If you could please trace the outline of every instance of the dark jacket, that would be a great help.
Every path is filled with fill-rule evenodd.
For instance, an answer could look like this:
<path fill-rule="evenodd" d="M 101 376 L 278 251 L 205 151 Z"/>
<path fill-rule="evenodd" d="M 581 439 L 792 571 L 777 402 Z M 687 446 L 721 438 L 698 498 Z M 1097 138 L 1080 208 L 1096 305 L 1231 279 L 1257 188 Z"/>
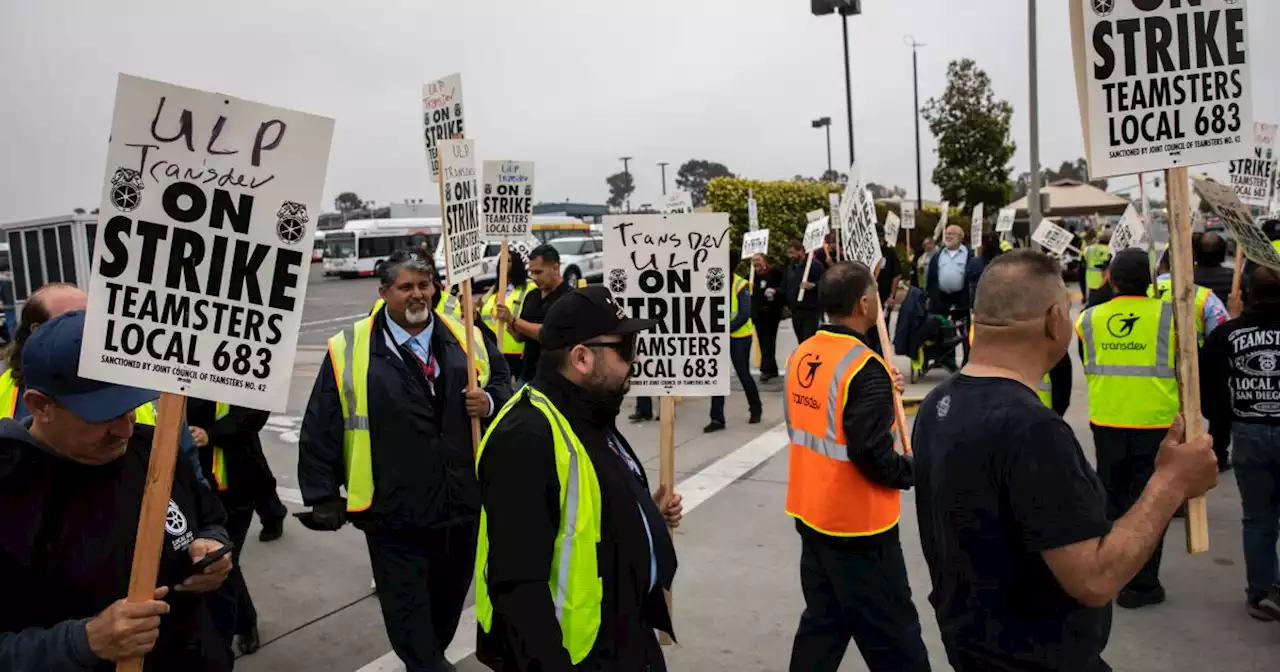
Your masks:
<path fill-rule="evenodd" d="M 762 274 L 756 274 L 754 280 L 755 285 L 752 289 L 752 311 L 754 320 L 763 316 L 777 320 L 781 318 L 782 311 L 786 303 L 786 295 L 782 268 L 772 267 Z M 771 299 L 766 296 L 766 289 L 775 289 L 774 295 Z"/>
<path fill-rule="evenodd" d="M 368 401 L 374 488 L 373 503 L 367 511 L 351 513 L 350 520 L 360 528 L 413 529 L 473 521 L 479 513 L 479 492 L 475 477 L 471 431 L 464 398 L 469 362 L 462 346 L 436 316 L 431 339 L 431 351 L 440 368 L 433 391 L 411 351 L 394 344 L 386 324 L 386 309 L 375 314 L 368 369 Z M 339 486 L 345 483 L 343 448 L 343 416 L 331 362 L 327 355 L 317 376 L 301 426 L 299 445 L 299 484 L 305 505 L 312 506 L 339 498 Z M 489 338 L 484 339 L 492 374 L 485 390 L 493 400 L 495 414 L 510 397 L 510 376 L 500 350 Z"/>
<path fill-rule="evenodd" d="M 210 443 L 199 450 L 201 468 L 207 483 L 216 484 L 213 472 L 213 447 L 222 448 L 227 477 L 226 490 L 219 493 L 225 508 L 251 508 L 262 490 L 275 488 L 275 481 L 265 457 L 259 435 L 270 416 L 270 412 L 232 406 L 225 417 L 216 420 L 216 402 L 194 399 L 188 400 L 187 419 L 188 425 L 206 430 Z"/>
<path fill-rule="evenodd" d="M 642 469 L 636 475 L 606 442 L 610 433 L 630 459 L 641 464 L 614 424 L 616 409 L 602 408 L 602 402 L 554 372 L 540 373 L 530 384 L 544 393 L 564 416 L 583 445 L 599 480 L 602 512 L 601 539 L 597 547 L 598 569 L 602 584 L 601 627 L 590 655 L 577 666 L 571 666 L 548 587 L 554 544 L 560 524 L 560 500 L 551 429 L 546 417 L 524 398 L 515 404 L 489 436 L 478 465 L 489 539 L 489 557 L 484 572 L 494 609 L 491 632 L 478 631 L 477 659 L 496 670 L 552 672 L 585 671 L 661 671 L 667 669 L 652 630 L 673 631 L 662 588 L 670 588 L 676 571 L 675 551 Z M 650 588 L 650 549 L 644 521 L 652 532 L 657 584 Z"/>
<path fill-rule="evenodd" d="M 1213 425 L 1239 422 L 1280 426 L 1280 387 L 1274 373 L 1280 367 L 1280 304 L 1255 304 L 1247 307 L 1239 318 L 1229 320 L 1212 331 L 1200 353 L 1201 395 L 1204 414 Z"/>
<path fill-rule="evenodd" d="M 1219 265 L 1215 266 L 1196 266 L 1194 274 L 1194 283 L 1212 290 L 1224 304 L 1228 301 L 1232 288 L 1234 277 L 1233 269 Z"/>
<path fill-rule="evenodd" d="M 805 291 L 804 301 L 798 301 L 798 295 L 802 285 L 802 279 L 806 262 L 793 263 L 788 265 L 784 273 L 784 282 L 786 302 L 787 307 L 793 312 L 800 311 L 818 311 L 820 306 L 819 299 L 818 284 L 826 268 L 815 256 L 810 267 L 808 281 L 815 286 Z"/>
<path fill-rule="evenodd" d="M 981 259 L 973 254 L 972 248 L 965 247 L 967 257 L 964 285 L 960 293 L 961 297 L 957 307 L 966 311 L 971 309 L 976 292 L 976 287 L 983 271 L 983 265 Z M 944 312 L 945 307 L 942 297 L 942 293 L 938 286 L 939 265 L 941 256 L 946 253 L 946 248 L 939 248 L 930 261 L 928 266 L 926 287 L 929 310 L 936 313 Z"/>
<path fill-rule="evenodd" d="M 898 315 L 894 335 L 893 346 L 896 354 L 914 359 L 921 344 L 921 340 L 918 335 L 927 317 L 925 293 L 922 289 L 913 286 L 909 290 L 906 297 L 898 309 Z"/>
<path fill-rule="evenodd" d="M 0 670 L 56 671 L 61 670 L 114 670 L 116 665 L 98 660 L 90 650 L 84 624 L 114 602 L 127 596 L 140 508 L 147 480 L 151 435 L 148 430 L 134 433 L 123 456 L 105 465 L 86 465 L 57 455 L 29 434 L 28 422 L 0 419 L 0 560 Z M 176 464 L 156 586 L 173 586 L 184 580 L 191 565 L 188 547 L 197 537 L 227 542 L 224 510 L 214 495 L 198 483 L 188 461 L 179 459 Z M 187 670 L 208 672 L 230 670 L 226 649 L 213 627 L 202 595 L 169 593 L 171 612 L 162 618 L 159 642 L 145 660 L 146 670 Z"/>
<path fill-rule="evenodd" d="M 1072 363 L 1068 352 L 1064 354 L 1057 364 L 1048 373 L 1050 378 L 1052 409 L 1060 416 L 1064 417 L 1070 405 L 1073 379 Z"/>

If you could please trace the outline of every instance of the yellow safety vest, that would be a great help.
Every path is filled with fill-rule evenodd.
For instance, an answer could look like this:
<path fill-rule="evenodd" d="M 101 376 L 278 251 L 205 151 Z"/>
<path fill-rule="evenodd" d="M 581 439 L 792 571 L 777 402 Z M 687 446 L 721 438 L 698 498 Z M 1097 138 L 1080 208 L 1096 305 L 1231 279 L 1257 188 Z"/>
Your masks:
<path fill-rule="evenodd" d="M 1104 283 L 1103 271 L 1101 267 L 1106 265 L 1112 256 L 1109 246 L 1098 243 L 1094 243 L 1085 248 L 1086 284 L 1089 290 L 1100 289 Z"/>
<path fill-rule="evenodd" d="M 328 342 L 329 357 L 334 373 L 344 420 L 343 448 L 348 511 L 364 511 L 371 507 L 374 491 L 368 409 L 368 373 L 371 339 L 374 321 L 373 317 L 367 317 L 331 337 Z M 490 370 L 487 351 L 484 347 L 482 334 L 473 326 L 473 334 L 479 355 L 473 359 L 477 367 L 478 386 L 483 387 L 488 383 Z M 437 312 L 436 316 L 456 337 L 464 332 L 464 326 L 455 319 Z M 458 341 L 465 352 L 466 340 L 459 337 Z"/>
<path fill-rule="evenodd" d="M 514 316 L 519 317 L 522 305 L 529 292 L 534 290 L 537 286 L 531 281 L 527 281 L 525 285 L 508 292 L 505 298 L 505 304 Z M 492 332 L 497 336 L 499 323 L 495 316 L 497 297 L 496 291 L 489 294 L 481 307 L 481 317 Z M 525 349 L 525 342 L 517 339 L 514 334 L 512 328 L 508 327 L 503 332 L 502 342 L 499 344 L 502 352 L 507 355 L 522 355 Z"/>
<path fill-rule="evenodd" d="M 4 413 L 3 417 L 13 418 L 16 410 L 16 405 L 20 391 L 19 386 L 13 378 L 12 369 L 7 369 L 0 376 L 0 412 Z"/>
<path fill-rule="evenodd" d="M 731 322 L 738 317 L 739 307 L 739 302 L 738 295 L 744 289 L 750 291 L 747 281 L 734 273 L 731 301 Z M 746 338 L 751 336 L 753 332 L 753 323 L 749 316 L 746 322 L 740 327 L 731 333 L 731 338 Z"/>
<path fill-rule="evenodd" d="M 1037 394 L 1042 403 L 1047 407 L 1052 409 L 1052 387 L 1051 380 L 1048 374 L 1045 374 L 1038 386 L 1037 390 Z"/>
<path fill-rule="evenodd" d="M 559 485 L 560 523 L 555 542 L 548 585 L 562 634 L 562 644 L 574 665 L 585 659 L 594 646 L 602 622 L 601 607 L 603 591 L 597 563 L 597 545 L 601 542 L 602 515 L 600 486 L 592 461 L 567 420 L 546 396 L 530 385 L 525 385 L 502 409 L 486 433 L 477 453 L 477 469 L 492 431 L 520 399 L 526 399 L 545 416 L 552 430 L 556 469 Z M 487 590 L 487 562 L 489 547 L 487 536 L 487 513 L 481 506 L 476 562 L 475 593 L 475 611 L 478 624 L 487 633 L 492 631 L 493 609 Z"/>
<path fill-rule="evenodd" d="M 1076 323 L 1076 330 L 1084 346 L 1083 364 L 1088 384 L 1090 422 L 1095 425 L 1120 428 L 1168 428 L 1179 409 L 1179 398 L 1175 372 L 1175 352 L 1172 303 L 1145 297 L 1121 296 L 1082 312 Z"/>
<path fill-rule="evenodd" d="M 154 402 L 149 402 L 140 406 L 135 409 L 135 423 L 154 427 L 157 425 L 158 411 Z"/>
<path fill-rule="evenodd" d="M 1204 309 L 1207 301 L 1212 292 L 1210 289 L 1196 285 L 1195 310 L 1195 318 L 1198 344 L 1203 345 L 1205 336 Z M 1156 281 L 1156 289 L 1159 293 L 1159 298 L 1171 304 L 1174 300 L 1171 277 Z M 1152 287 L 1148 287 L 1148 297 L 1155 297 Z"/>
<path fill-rule="evenodd" d="M 224 452 L 221 447 L 214 446 L 212 450 L 212 471 L 218 491 L 226 491 L 229 486 L 229 481 L 227 476 Z M 215 421 L 223 418 L 230 412 L 230 405 L 223 402 L 217 402 L 215 412 Z"/>
<path fill-rule="evenodd" d="M 1013 245 L 1009 241 L 1001 240 L 999 243 L 999 249 L 1003 252 L 1008 252 L 1014 249 Z"/>

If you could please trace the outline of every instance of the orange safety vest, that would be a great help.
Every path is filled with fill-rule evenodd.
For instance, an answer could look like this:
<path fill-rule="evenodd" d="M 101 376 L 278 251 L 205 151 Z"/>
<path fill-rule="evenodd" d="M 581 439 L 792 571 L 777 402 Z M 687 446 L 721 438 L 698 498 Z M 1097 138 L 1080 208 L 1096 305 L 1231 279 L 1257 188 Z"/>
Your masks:
<path fill-rule="evenodd" d="M 888 369 L 883 360 L 856 337 L 820 330 L 796 349 L 787 365 L 785 417 L 790 440 L 790 470 L 785 511 L 819 533 L 842 537 L 868 536 L 884 532 L 899 524 L 901 491 L 874 483 L 850 462 L 842 420 L 849 382 L 869 361 Z"/>

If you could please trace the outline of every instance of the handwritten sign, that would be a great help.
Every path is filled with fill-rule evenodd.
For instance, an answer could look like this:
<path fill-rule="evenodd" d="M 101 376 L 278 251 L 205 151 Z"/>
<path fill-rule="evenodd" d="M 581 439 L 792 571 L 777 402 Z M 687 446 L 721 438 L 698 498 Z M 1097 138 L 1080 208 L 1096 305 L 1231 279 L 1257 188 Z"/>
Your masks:
<path fill-rule="evenodd" d="M 1003 233 L 1012 232 L 1016 216 L 1016 211 L 1011 208 L 1004 208 L 999 211 L 997 220 L 996 229 L 997 233 Z"/>
<path fill-rule="evenodd" d="M 816 220 L 810 221 L 806 227 L 803 239 L 804 249 L 806 253 L 813 253 L 822 248 L 825 237 L 828 231 L 829 221 L 827 217 L 823 216 Z"/>
<path fill-rule="evenodd" d="M 692 198 L 689 192 L 681 190 L 674 190 L 666 199 L 663 203 L 660 211 L 665 214 L 692 214 L 694 210 Z"/>
<path fill-rule="evenodd" d="M 757 254 L 768 255 L 768 250 L 769 232 L 767 229 L 747 232 L 743 235 L 741 259 L 750 259 Z"/>
<path fill-rule="evenodd" d="M 896 214 L 889 211 L 887 216 L 884 228 L 886 242 L 891 247 L 896 246 L 900 229 L 901 218 Z"/>
<path fill-rule="evenodd" d="M 846 194 L 848 201 L 842 201 L 841 209 L 842 227 L 844 227 L 844 235 L 846 255 L 851 260 L 861 262 L 874 271 L 883 257 L 876 229 L 877 220 L 875 216 L 873 201 L 867 189 L 858 189 L 854 194 Z"/>
<path fill-rule="evenodd" d="M 1113 255 L 1130 247 L 1139 246 L 1145 239 L 1145 227 L 1141 217 L 1134 206 L 1130 205 L 1125 212 L 1121 220 L 1113 229 L 1109 247 Z"/>
<path fill-rule="evenodd" d="M 970 236 L 970 246 L 975 249 L 982 247 L 984 208 L 984 204 L 980 203 L 974 207 L 972 216 Z"/>
<path fill-rule="evenodd" d="M 441 142 L 464 134 L 462 85 L 460 74 L 453 74 L 423 85 L 422 101 L 423 111 L 423 122 L 425 146 L 428 156 L 432 181 L 438 180 L 439 172 L 439 146 Z"/>
<path fill-rule="evenodd" d="M 1234 236 L 1238 245 L 1243 245 L 1246 257 L 1258 264 L 1280 271 L 1280 256 L 1260 229 L 1254 225 L 1247 208 L 1240 201 L 1232 187 L 1206 179 L 1192 177 L 1192 183 L 1200 196 Z"/>
<path fill-rule="evenodd" d="M 901 204 L 900 209 L 901 209 L 902 229 L 913 230 L 916 228 L 916 202 L 903 200 Z"/>
<path fill-rule="evenodd" d="M 485 244 L 481 237 L 479 209 L 479 194 L 476 165 L 474 140 L 447 139 L 440 142 L 444 195 L 443 230 L 446 247 L 446 275 L 449 286 L 455 286 L 464 281 L 472 279 L 483 272 L 482 261 Z"/>
<path fill-rule="evenodd" d="M 1276 173 L 1276 144 L 1277 126 L 1271 124 L 1255 123 L 1251 153 L 1248 158 L 1232 160 L 1229 165 L 1229 174 L 1230 182 L 1242 203 L 1253 205 L 1266 206 L 1272 194 Z"/>
<path fill-rule="evenodd" d="M 1073 236 L 1069 231 L 1047 219 L 1043 219 L 1032 235 L 1032 240 L 1045 247 L 1056 255 L 1061 257 L 1072 242 Z"/>
<path fill-rule="evenodd" d="M 526 161 L 496 161 L 488 160 L 483 162 L 484 191 L 482 205 L 482 222 L 481 237 L 485 240 L 501 241 L 505 237 L 528 236 L 534 198 L 534 163 Z"/>
<path fill-rule="evenodd" d="M 641 395 L 670 396 L 727 396 L 730 392 L 728 359 L 730 294 L 733 276 L 728 266 L 729 222 L 728 213 L 606 216 L 603 220 L 606 281 L 615 299 L 633 318 L 661 320 L 655 328 L 637 335 L 636 360 L 632 365 L 631 392 Z"/>
<path fill-rule="evenodd" d="M 757 203 L 752 193 L 749 189 L 748 200 L 749 231 L 756 231 L 760 229 Z"/>
<path fill-rule="evenodd" d="M 319 211 L 334 122 L 326 118 L 127 75 L 119 76 L 93 259 L 84 340 L 78 367 L 83 377 L 282 412 L 287 401 L 315 231 L 312 219 Z"/>
<path fill-rule="evenodd" d="M 1248 26 L 1245 0 L 1200 0 L 1183 2 L 1156 0 L 1072 0 L 1070 12 L 1078 95 L 1091 178 L 1098 178 L 1240 159 L 1253 130 L 1252 93 L 1247 44 Z"/>

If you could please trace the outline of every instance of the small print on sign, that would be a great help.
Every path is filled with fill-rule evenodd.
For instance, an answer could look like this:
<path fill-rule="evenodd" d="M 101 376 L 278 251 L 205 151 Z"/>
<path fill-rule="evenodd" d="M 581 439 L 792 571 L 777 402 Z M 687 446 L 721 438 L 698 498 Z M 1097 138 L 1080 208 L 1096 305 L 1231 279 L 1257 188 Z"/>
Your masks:
<path fill-rule="evenodd" d="M 660 211 L 664 214 L 692 214 L 694 210 L 691 194 L 689 192 L 681 190 L 676 190 L 670 195 L 665 200 Z"/>
<path fill-rule="evenodd" d="M 484 191 L 482 205 L 482 226 L 481 237 L 485 240 L 500 241 L 504 238 L 524 237 L 528 235 L 534 199 L 534 163 L 525 161 L 483 161 Z"/>
<path fill-rule="evenodd" d="M 829 221 L 827 217 L 823 216 L 818 219 L 810 222 L 807 226 L 804 234 L 803 241 L 804 249 L 806 253 L 812 253 L 822 248 L 829 226 Z"/>
<path fill-rule="evenodd" d="M 886 242 L 891 247 L 896 246 L 900 229 L 900 225 L 901 221 L 899 216 L 895 213 L 889 212 L 887 216 L 884 228 Z"/>
<path fill-rule="evenodd" d="M 902 228 L 908 230 L 914 230 L 916 227 L 916 203 L 903 200 L 900 207 L 901 210 Z"/>
<path fill-rule="evenodd" d="M 636 360 L 632 365 L 631 393 L 642 395 L 673 396 L 727 396 L 730 390 L 728 361 L 730 293 L 734 277 L 728 266 L 730 225 L 727 212 L 705 214 L 604 216 L 605 282 L 616 300 L 634 318 L 660 320 L 654 328 L 637 336 Z"/>
<path fill-rule="evenodd" d="M 271 411 L 283 411 L 287 402 L 315 232 L 312 218 L 319 213 L 334 122 L 326 118 L 127 75 L 119 76 L 92 266 L 84 341 L 79 364 L 81 376 Z"/>
<path fill-rule="evenodd" d="M 1277 125 L 1255 123 L 1251 151 L 1247 158 L 1232 160 L 1229 165 L 1230 182 L 1242 202 L 1251 205 L 1266 206 L 1273 191 L 1272 187 L 1276 173 L 1276 145 Z"/>
<path fill-rule="evenodd" d="M 750 259 L 757 254 L 768 255 L 769 230 L 762 230 L 746 232 L 743 236 L 741 259 L 745 260 Z"/>
<path fill-rule="evenodd" d="M 1247 209 L 1240 201 L 1231 187 L 1201 178 L 1191 178 L 1195 188 L 1202 198 L 1236 238 L 1237 244 L 1243 244 L 1246 257 L 1256 263 L 1280 271 L 1280 255 L 1259 228 L 1255 226 Z"/>
<path fill-rule="evenodd" d="M 1145 227 L 1137 210 L 1133 205 L 1129 205 L 1120 222 L 1114 227 L 1109 247 L 1113 255 L 1130 247 L 1139 246 L 1145 239 Z"/>
<path fill-rule="evenodd" d="M 454 74 L 423 85 L 422 101 L 424 137 L 432 180 L 438 180 L 439 170 L 439 146 L 442 141 L 464 135 L 462 86 L 460 74 Z"/>
<path fill-rule="evenodd" d="M 1045 247 L 1055 255 L 1061 257 L 1070 245 L 1073 237 L 1070 232 L 1047 219 L 1043 219 L 1032 235 L 1032 240 Z"/>
<path fill-rule="evenodd" d="M 997 233 L 1003 233 L 1012 232 L 1016 216 L 1016 211 L 1011 208 L 1006 208 L 999 211 L 997 220 L 996 229 Z"/>
<path fill-rule="evenodd" d="M 474 140 L 461 140 L 452 139 L 440 141 L 444 193 L 443 230 L 446 247 L 446 275 L 449 286 L 455 286 L 482 273 L 482 260 L 485 244 L 481 237 L 479 207 L 479 193 L 475 157 Z"/>
<path fill-rule="evenodd" d="M 972 216 L 970 236 L 970 247 L 975 248 L 981 247 L 982 243 L 983 228 L 984 208 L 984 204 L 980 203 L 974 207 Z"/>
<path fill-rule="evenodd" d="M 1091 178 L 1105 177 L 1234 160 L 1245 154 L 1253 130 L 1252 99 L 1248 54 L 1246 0 L 1073 0 L 1072 30 L 1076 61 L 1077 91 L 1083 94 L 1081 110 Z"/>

